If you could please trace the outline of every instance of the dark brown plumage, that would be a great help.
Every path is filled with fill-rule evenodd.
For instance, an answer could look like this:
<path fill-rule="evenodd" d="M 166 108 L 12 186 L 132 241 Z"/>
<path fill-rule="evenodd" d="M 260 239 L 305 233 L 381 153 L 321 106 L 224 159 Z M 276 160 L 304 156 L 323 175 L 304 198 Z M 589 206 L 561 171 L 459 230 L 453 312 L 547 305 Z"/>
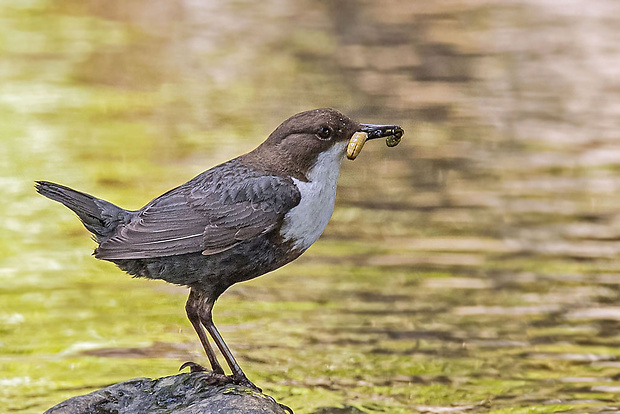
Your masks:
<path fill-rule="evenodd" d="M 128 211 L 105 201 L 61 185 L 38 180 L 36 188 L 39 193 L 63 204 L 75 212 L 88 230 L 93 233 L 98 244 L 94 254 L 96 258 L 112 262 L 131 275 L 163 280 L 191 288 L 186 307 L 187 315 L 196 330 L 209 359 L 215 376 L 226 378 L 209 343 L 204 327 L 219 348 L 232 371 L 232 380 L 255 387 L 246 377 L 213 324 L 211 311 L 216 299 L 229 287 L 235 283 L 253 278 L 278 268 L 298 257 L 319 237 L 333 209 L 336 181 L 347 142 L 355 132 L 363 129 L 374 134 L 374 138 L 402 132 L 399 127 L 359 124 L 332 109 L 320 109 L 297 114 L 284 122 L 255 150 L 213 168 L 156 198 L 137 211 Z M 190 363 L 192 370 L 204 369 L 196 364 Z"/>

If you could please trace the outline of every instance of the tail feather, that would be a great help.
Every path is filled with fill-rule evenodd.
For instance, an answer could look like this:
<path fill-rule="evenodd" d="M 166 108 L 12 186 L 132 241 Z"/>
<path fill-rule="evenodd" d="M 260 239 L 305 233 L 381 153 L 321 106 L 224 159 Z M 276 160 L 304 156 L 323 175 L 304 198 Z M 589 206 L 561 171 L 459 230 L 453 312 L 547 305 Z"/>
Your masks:
<path fill-rule="evenodd" d="M 99 243 L 110 237 L 115 233 L 118 226 L 129 221 L 131 213 L 113 204 L 90 195 L 70 188 L 65 186 L 45 181 L 36 181 L 35 187 L 37 192 L 42 195 L 53 200 L 61 203 L 76 213 L 83 224 L 96 238 Z"/>

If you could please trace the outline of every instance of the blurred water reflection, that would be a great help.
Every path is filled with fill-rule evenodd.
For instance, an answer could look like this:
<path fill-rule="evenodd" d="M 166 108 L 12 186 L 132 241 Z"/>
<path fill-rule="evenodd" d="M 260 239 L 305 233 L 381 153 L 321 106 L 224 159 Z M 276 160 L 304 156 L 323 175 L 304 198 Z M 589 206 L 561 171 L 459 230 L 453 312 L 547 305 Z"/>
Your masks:
<path fill-rule="evenodd" d="M 477 0 L 405 1 L 163 1 L 32 0 L 0 4 L 0 176 L 5 202 L 0 205 L 0 404 L 11 412 L 39 412 L 62 399 L 132 377 L 172 375 L 181 362 L 203 356 L 183 313 L 184 291 L 158 283 L 134 280 L 89 256 L 92 244 L 73 216 L 33 193 L 34 179 L 59 181 L 132 209 L 215 164 L 255 147 L 281 120 L 298 111 L 331 105 L 364 122 L 398 122 L 408 132 L 397 149 L 368 144 L 357 161 L 344 163 L 336 212 L 321 241 L 295 264 L 229 291 L 215 310 L 218 324 L 252 380 L 300 414 L 316 412 L 319 407 L 354 406 L 364 411 L 486 412 L 613 412 L 618 406 L 620 219 L 618 212 L 620 151 L 619 3 L 611 0 L 557 2 Z"/>

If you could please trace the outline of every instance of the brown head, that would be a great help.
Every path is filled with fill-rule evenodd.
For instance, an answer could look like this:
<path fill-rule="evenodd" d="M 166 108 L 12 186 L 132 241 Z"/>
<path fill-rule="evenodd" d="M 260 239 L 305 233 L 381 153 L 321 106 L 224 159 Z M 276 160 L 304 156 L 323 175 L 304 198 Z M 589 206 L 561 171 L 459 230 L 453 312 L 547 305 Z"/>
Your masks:
<path fill-rule="evenodd" d="M 385 131 L 393 131 L 400 128 L 393 125 L 377 125 L 357 123 L 341 113 L 331 108 L 322 108 L 299 113 L 291 117 L 278 126 L 262 144 L 253 151 L 243 156 L 244 162 L 280 174 L 286 174 L 305 181 L 307 171 L 316 163 L 318 156 L 327 151 L 338 151 L 340 158 L 344 157 L 347 145 L 354 133 L 362 131 L 367 132 L 370 139 L 388 136 Z"/>

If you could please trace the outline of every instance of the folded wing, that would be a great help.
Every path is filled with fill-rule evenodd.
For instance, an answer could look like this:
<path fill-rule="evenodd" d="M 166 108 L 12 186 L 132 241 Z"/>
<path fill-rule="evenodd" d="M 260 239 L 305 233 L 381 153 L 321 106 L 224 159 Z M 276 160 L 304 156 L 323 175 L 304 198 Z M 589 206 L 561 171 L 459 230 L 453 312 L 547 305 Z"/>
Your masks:
<path fill-rule="evenodd" d="M 102 243 L 95 252 L 96 257 L 102 259 L 123 259 L 150 258 L 200 252 L 206 255 L 220 253 L 256 236 L 269 232 L 280 225 L 286 212 L 299 203 L 300 193 L 292 180 L 272 175 L 266 175 L 240 165 L 236 159 L 212 169 L 155 199 L 141 209 L 131 222 L 121 227 L 114 236 Z"/>

